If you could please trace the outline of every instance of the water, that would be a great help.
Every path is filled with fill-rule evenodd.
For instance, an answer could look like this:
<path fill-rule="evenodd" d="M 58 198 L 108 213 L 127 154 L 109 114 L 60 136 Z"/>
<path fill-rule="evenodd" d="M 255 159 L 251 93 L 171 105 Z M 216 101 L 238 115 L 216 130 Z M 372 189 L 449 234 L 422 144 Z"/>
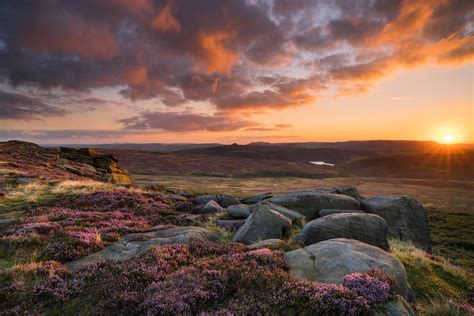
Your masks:
<path fill-rule="evenodd" d="M 319 165 L 324 166 L 335 166 L 335 164 L 327 163 L 323 161 L 310 161 L 311 164 Z"/>

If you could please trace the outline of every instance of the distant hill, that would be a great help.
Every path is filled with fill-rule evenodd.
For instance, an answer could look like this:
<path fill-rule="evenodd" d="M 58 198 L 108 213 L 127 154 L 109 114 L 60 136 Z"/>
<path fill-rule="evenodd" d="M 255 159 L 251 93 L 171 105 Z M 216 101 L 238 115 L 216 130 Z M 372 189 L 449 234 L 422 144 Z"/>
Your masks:
<path fill-rule="evenodd" d="M 440 144 L 434 141 L 421 141 L 399 140 L 369 140 L 367 141 L 355 141 L 333 142 L 308 142 L 286 143 L 271 143 L 259 142 L 251 143 L 248 145 L 271 146 L 289 146 L 313 149 L 322 148 L 342 149 L 349 150 L 358 150 L 382 153 L 417 153 L 432 152 L 440 149 L 447 145 Z M 457 149 L 474 149 L 474 144 L 455 144 L 450 146 Z"/>
<path fill-rule="evenodd" d="M 76 147 L 74 148 L 83 147 L 88 147 L 108 149 L 132 150 L 141 151 L 171 152 L 182 150 L 197 148 L 204 148 L 222 145 L 217 143 L 203 143 L 199 144 L 191 143 L 114 143 L 112 144 L 101 144 L 79 145 L 66 145 L 69 147 Z"/>
<path fill-rule="evenodd" d="M 320 161 L 335 164 L 340 164 L 345 163 L 355 158 L 368 157 L 372 155 L 372 153 L 365 151 L 353 149 L 321 148 L 305 148 L 300 146 L 277 144 L 279 145 L 256 144 L 242 145 L 235 144 L 231 145 L 225 145 L 203 148 L 197 148 L 175 152 L 181 154 L 206 155 L 233 157 L 253 159 L 261 159 L 282 160 L 299 162 Z"/>

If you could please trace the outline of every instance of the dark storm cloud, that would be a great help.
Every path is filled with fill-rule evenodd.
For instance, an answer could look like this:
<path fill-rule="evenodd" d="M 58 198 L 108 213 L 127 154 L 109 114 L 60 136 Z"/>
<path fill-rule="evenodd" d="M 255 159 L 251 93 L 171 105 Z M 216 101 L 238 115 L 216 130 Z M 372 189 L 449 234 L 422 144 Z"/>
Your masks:
<path fill-rule="evenodd" d="M 0 119 L 11 119 L 32 120 L 44 116 L 60 116 L 66 114 L 65 110 L 50 105 L 45 103 L 40 100 L 26 96 L 21 94 L 4 92 L 0 90 Z"/>
<path fill-rule="evenodd" d="M 245 127 L 257 125 L 257 123 L 251 121 L 226 117 L 215 115 L 214 116 L 189 113 L 173 112 L 162 112 L 157 111 L 153 112 L 146 112 L 142 113 L 138 116 L 121 120 L 126 129 L 142 130 L 153 129 L 158 129 L 166 131 L 175 132 L 204 131 L 231 131 L 243 128 Z"/>
<path fill-rule="evenodd" d="M 356 89 L 362 91 L 367 82 L 378 78 L 399 67 L 411 67 L 428 62 L 457 64 L 472 61 L 474 39 L 472 22 L 474 2 L 466 0 L 401 1 L 393 0 L 330 1 L 314 0 L 207 0 L 195 1 L 173 0 L 52 0 L 36 1 L 0 1 L 0 81 L 6 82 L 13 89 L 30 85 L 44 90 L 55 88 L 86 93 L 98 88 L 119 87 L 124 98 L 132 100 L 156 99 L 168 107 L 188 106 L 193 101 L 208 102 L 219 114 L 218 124 L 215 117 L 181 113 L 185 127 L 179 128 L 176 122 L 168 126 L 160 119 L 164 114 L 160 112 L 151 112 L 121 121 L 127 126 L 135 125 L 141 128 L 160 128 L 151 119 L 157 119 L 164 130 L 188 130 L 194 121 L 199 128 L 217 131 L 249 127 L 246 120 L 235 120 L 236 112 L 268 111 L 314 103 L 322 90 L 334 86 L 342 93 Z M 11 106 L 1 110 L 4 117 L 19 118 L 62 114 L 55 103 L 23 95 L 31 100 L 17 115 Z M 101 102 L 92 102 L 94 107 L 101 106 Z M 205 122 L 213 125 L 208 128 L 203 128 Z M 303 65 L 297 71 L 294 65 Z"/>

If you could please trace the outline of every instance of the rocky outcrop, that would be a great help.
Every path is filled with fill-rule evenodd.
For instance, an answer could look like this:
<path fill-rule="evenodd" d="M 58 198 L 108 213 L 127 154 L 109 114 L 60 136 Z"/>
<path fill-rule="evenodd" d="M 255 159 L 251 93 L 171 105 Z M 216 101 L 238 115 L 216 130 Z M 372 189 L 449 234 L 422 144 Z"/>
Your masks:
<path fill-rule="evenodd" d="M 366 244 L 356 240 L 338 238 L 324 241 L 302 248 L 287 252 L 284 257 L 288 262 L 292 278 L 298 280 L 306 280 L 324 283 L 330 283 L 341 284 L 345 275 L 353 273 L 364 273 L 372 269 L 378 269 L 394 279 L 400 290 L 406 298 L 410 301 L 414 298 L 414 294 L 408 284 L 406 272 L 402 263 L 395 257 L 389 253 L 377 247 Z"/>
<path fill-rule="evenodd" d="M 240 204 L 240 202 L 238 199 L 231 195 L 202 195 L 195 198 L 195 203 L 199 205 L 203 205 L 212 200 L 216 202 L 221 206 L 225 208 L 235 204 Z"/>
<path fill-rule="evenodd" d="M 233 217 L 237 219 L 245 219 L 250 215 L 252 211 L 250 207 L 248 205 L 242 204 L 236 204 L 228 207 L 227 208 L 227 212 Z"/>
<path fill-rule="evenodd" d="M 142 253 L 154 245 L 181 244 L 186 244 L 195 239 L 200 239 L 214 241 L 218 241 L 218 236 L 214 233 L 201 227 L 189 226 L 184 227 L 174 227 L 141 234 L 131 234 L 127 235 L 121 240 L 111 244 L 100 251 L 79 260 L 73 261 L 66 264 L 67 268 L 71 271 L 75 271 L 89 264 L 106 260 L 123 261 Z"/>
<path fill-rule="evenodd" d="M 39 146 L 33 143 L 18 141 L 9 141 L 0 143 L 0 160 L 8 162 L 1 168 L 7 171 L 5 175 L 0 170 L 0 177 L 6 176 L 8 180 L 21 184 L 28 184 L 39 181 L 78 180 L 86 178 L 95 180 L 127 185 L 132 184 L 133 180 L 127 171 L 119 166 L 116 158 L 109 155 L 99 155 L 95 149 L 89 148 L 78 149 L 62 147 L 60 148 L 47 148 Z"/>
<path fill-rule="evenodd" d="M 305 245 L 309 245 L 335 238 L 341 238 L 354 239 L 380 248 L 386 250 L 390 249 L 387 238 L 387 225 L 385 221 L 382 217 L 372 214 L 344 213 L 331 215 L 316 219 L 306 224 L 298 235 L 295 236 L 295 240 L 301 241 Z"/>
<path fill-rule="evenodd" d="M 360 209 L 360 203 L 355 199 L 345 195 L 323 192 L 319 190 L 303 190 L 301 191 L 295 191 L 273 197 L 267 201 L 286 207 L 303 215 L 309 220 L 313 220 L 319 216 L 319 211 L 323 209 L 342 209 L 355 210 Z"/>
<path fill-rule="evenodd" d="M 127 170 L 118 165 L 118 159 L 111 155 L 99 155 L 96 149 L 91 148 L 73 149 L 75 148 L 60 147 L 61 157 L 68 159 L 67 160 L 82 164 L 85 168 L 93 168 L 100 175 L 100 180 L 117 184 L 132 184 L 133 180 L 130 176 Z M 80 170 L 65 163 L 58 165 L 61 167 L 71 172 L 80 174 Z"/>
<path fill-rule="evenodd" d="M 239 229 L 245 222 L 244 220 L 216 220 L 216 224 L 220 227 L 231 231 L 235 231 Z"/>
<path fill-rule="evenodd" d="M 329 215 L 345 213 L 364 213 L 364 211 L 360 210 L 349 210 L 331 209 L 324 209 L 319 211 L 319 217 L 323 217 Z"/>
<path fill-rule="evenodd" d="M 388 226 L 388 236 L 402 240 L 410 241 L 419 248 L 426 250 L 431 250 L 431 240 L 427 214 L 422 205 L 416 201 L 413 197 L 404 195 L 400 196 L 379 196 L 366 199 L 362 203 L 362 207 L 366 212 L 376 214 L 384 218 Z"/>
<path fill-rule="evenodd" d="M 233 241 L 245 244 L 251 244 L 263 240 L 276 238 L 280 239 L 288 233 L 291 226 L 291 220 L 277 212 L 272 211 L 269 207 L 265 206 L 255 210 L 247 219 L 244 224 L 236 233 L 233 238 Z"/>

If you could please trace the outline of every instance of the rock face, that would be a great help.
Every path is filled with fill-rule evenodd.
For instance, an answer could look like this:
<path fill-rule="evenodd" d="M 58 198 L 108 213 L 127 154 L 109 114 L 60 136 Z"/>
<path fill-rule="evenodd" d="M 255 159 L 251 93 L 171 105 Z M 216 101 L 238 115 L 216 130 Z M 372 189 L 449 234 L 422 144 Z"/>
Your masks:
<path fill-rule="evenodd" d="M 105 260 L 124 261 L 145 251 L 150 247 L 154 245 L 181 244 L 186 244 L 195 239 L 202 239 L 206 240 L 217 241 L 218 237 L 215 233 L 200 227 L 190 226 L 184 227 L 175 227 L 142 234 L 131 234 L 127 235 L 121 240 L 113 243 L 98 252 L 81 259 L 67 263 L 66 266 L 71 271 L 75 271 L 88 264 Z"/>
<path fill-rule="evenodd" d="M 200 208 L 198 212 L 201 214 L 209 214 L 223 212 L 226 210 L 222 207 L 216 202 L 212 200 L 211 200 L 205 204 L 202 208 Z"/>
<path fill-rule="evenodd" d="M 317 218 L 321 209 L 347 209 L 349 210 L 360 209 L 360 204 L 357 200 L 345 195 L 329 193 L 316 190 L 305 190 L 301 191 L 295 191 L 273 197 L 266 201 L 281 205 L 304 215 L 309 220 Z"/>
<path fill-rule="evenodd" d="M 251 206 L 252 211 L 261 207 L 266 206 L 267 206 L 272 210 L 279 213 L 284 216 L 288 218 L 293 222 L 295 222 L 304 218 L 304 215 L 301 214 L 285 207 L 268 201 L 265 201 L 261 202 Z"/>
<path fill-rule="evenodd" d="M 195 203 L 199 205 L 203 205 L 212 200 L 216 202 L 221 206 L 225 208 L 235 204 L 240 204 L 240 201 L 233 196 L 229 195 L 202 195 L 195 198 Z"/>
<path fill-rule="evenodd" d="M 301 241 L 305 245 L 309 245 L 335 238 L 341 238 L 354 239 L 380 248 L 385 250 L 389 249 L 387 234 L 388 229 L 385 221 L 382 217 L 372 214 L 346 213 L 330 215 L 316 219 L 306 224 L 298 235 L 295 236 L 295 239 Z"/>
<path fill-rule="evenodd" d="M 380 269 L 389 276 L 393 277 L 404 296 L 410 301 L 414 298 L 414 294 L 408 284 L 406 272 L 402 263 L 395 257 L 389 253 L 384 251 L 377 247 L 366 244 L 356 240 L 338 238 L 324 241 L 302 248 L 288 252 L 283 256 L 288 262 L 292 278 L 298 280 L 306 280 L 324 283 L 332 283 L 341 284 L 344 276 L 355 272 L 364 273 L 372 269 Z"/>
<path fill-rule="evenodd" d="M 117 184 L 132 184 L 133 180 L 130 176 L 127 170 L 118 165 L 118 159 L 111 155 L 99 155 L 95 149 L 91 148 L 73 149 L 75 148 L 60 147 L 61 156 L 72 162 L 80 163 L 85 167 L 92 166 L 100 176 L 100 180 Z M 66 163 L 64 163 L 59 165 L 70 172 L 80 174 L 80 171 Z"/>
<path fill-rule="evenodd" d="M 266 193 L 251 197 L 243 199 L 240 200 L 241 203 L 246 204 L 255 204 L 265 200 L 273 197 L 273 195 L 271 192 L 267 192 L 269 193 Z"/>
<path fill-rule="evenodd" d="M 2 167 L 13 172 L 7 174 L 8 179 L 16 182 L 19 184 L 28 184 L 29 182 L 42 181 L 80 180 L 85 178 L 125 185 L 133 184 L 133 180 L 127 171 L 119 166 L 116 158 L 109 155 L 99 155 L 95 149 L 90 148 L 76 149 L 63 147 L 59 149 L 55 148 L 45 148 L 32 143 L 17 141 L 10 141 L 6 142 L 0 142 L 0 160 L 9 162 Z M 0 176 L 3 176 L 3 172 L 0 172 Z"/>
<path fill-rule="evenodd" d="M 383 305 L 384 311 L 376 311 L 374 312 L 374 316 L 415 316 L 415 314 L 413 310 L 409 304 L 403 297 L 399 296 L 394 299 L 390 301 Z"/>
<path fill-rule="evenodd" d="M 319 217 L 321 217 L 329 215 L 344 213 L 364 213 L 364 211 L 360 210 L 349 210 L 331 209 L 324 209 L 319 211 Z"/>
<path fill-rule="evenodd" d="M 233 217 L 237 219 L 246 219 L 251 213 L 252 212 L 249 206 L 244 204 L 235 204 L 228 207 L 227 208 L 227 212 Z"/>
<path fill-rule="evenodd" d="M 366 212 L 376 214 L 384 218 L 388 226 L 388 235 L 390 237 L 413 242 L 415 246 L 425 250 L 431 250 L 431 241 L 429 228 L 427 214 L 421 204 L 416 201 L 413 197 L 407 196 L 377 196 L 379 197 L 368 198 L 362 202 L 362 207 Z"/>
<path fill-rule="evenodd" d="M 342 186 L 337 186 L 331 189 L 330 192 L 333 193 L 345 195 L 353 198 L 360 202 L 365 198 L 361 196 L 357 190 L 355 186 L 349 185 L 340 185 Z"/>
<path fill-rule="evenodd" d="M 247 219 L 245 223 L 236 233 L 233 238 L 233 241 L 245 244 L 251 244 L 262 240 L 278 238 L 281 239 L 289 230 L 291 226 L 291 220 L 284 216 L 272 210 L 268 207 L 261 207 L 254 211 Z"/>

